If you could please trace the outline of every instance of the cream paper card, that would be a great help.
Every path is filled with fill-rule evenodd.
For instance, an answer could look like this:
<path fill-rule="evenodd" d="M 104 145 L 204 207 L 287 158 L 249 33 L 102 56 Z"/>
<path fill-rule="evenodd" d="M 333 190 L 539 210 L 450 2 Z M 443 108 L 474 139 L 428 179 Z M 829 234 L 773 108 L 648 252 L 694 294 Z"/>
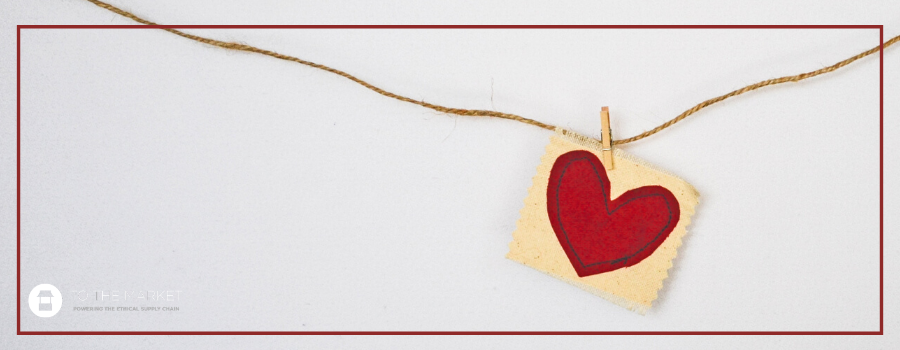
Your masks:
<path fill-rule="evenodd" d="M 587 151 L 600 159 L 602 147 L 598 141 L 567 131 L 558 130 L 551 138 L 533 181 L 520 215 L 507 258 L 524 264 L 634 311 L 645 314 L 655 300 L 685 234 L 698 201 L 699 194 L 690 184 L 667 172 L 657 169 L 643 161 L 618 149 L 614 149 L 614 169 L 606 171 L 609 184 L 609 196 L 613 201 L 627 191 L 647 186 L 662 186 L 677 200 L 677 223 L 651 254 L 633 265 L 581 277 L 572 265 L 578 262 L 570 258 L 562 246 L 566 242 L 555 233 L 548 212 L 548 184 L 554 164 L 560 156 L 575 151 Z"/>

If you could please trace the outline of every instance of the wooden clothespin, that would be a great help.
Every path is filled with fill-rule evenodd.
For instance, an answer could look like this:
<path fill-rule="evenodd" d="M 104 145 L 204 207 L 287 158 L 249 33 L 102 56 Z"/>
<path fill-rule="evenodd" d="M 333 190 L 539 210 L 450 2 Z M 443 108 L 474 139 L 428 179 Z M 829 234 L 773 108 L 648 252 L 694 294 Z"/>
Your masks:
<path fill-rule="evenodd" d="M 608 107 L 604 106 L 601 110 L 601 124 L 602 132 L 601 136 L 602 150 L 602 162 L 607 170 L 611 170 L 614 168 L 613 161 L 612 143 L 609 113 Z"/>

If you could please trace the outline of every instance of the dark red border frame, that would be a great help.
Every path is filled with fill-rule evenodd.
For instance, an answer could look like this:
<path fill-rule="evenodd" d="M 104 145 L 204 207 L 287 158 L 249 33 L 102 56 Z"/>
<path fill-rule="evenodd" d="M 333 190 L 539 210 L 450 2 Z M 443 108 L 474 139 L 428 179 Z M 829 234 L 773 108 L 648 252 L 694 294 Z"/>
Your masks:
<path fill-rule="evenodd" d="M 17 276 L 17 335 L 883 335 L 884 320 L 883 245 L 883 182 L 883 104 L 884 100 L 883 85 L 883 44 L 884 40 L 883 25 L 151 25 L 17 25 L 17 91 L 16 166 Z M 394 331 L 382 332 L 360 331 L 303 331 L 299 332 L 283 331 L 235 331 L 136 332 L 126 331 L 101 332 L 93 331 L 21 331 L 21 315 L 20 216 L 20 142 L 21 94 L 20 90 L 21 72 L 20 64 L 21 48 L 21 29 L 161 29 L 163 28 L 189 29 L 193 28 L 216 29 L 418 29 L 879 29 L 881 46 L 879 54 L 880 64 L 880 129 L 879 134 L 880 166 L 880 264 L 880 318 L 878 331 L 681 331 L 508 331 Z"/>

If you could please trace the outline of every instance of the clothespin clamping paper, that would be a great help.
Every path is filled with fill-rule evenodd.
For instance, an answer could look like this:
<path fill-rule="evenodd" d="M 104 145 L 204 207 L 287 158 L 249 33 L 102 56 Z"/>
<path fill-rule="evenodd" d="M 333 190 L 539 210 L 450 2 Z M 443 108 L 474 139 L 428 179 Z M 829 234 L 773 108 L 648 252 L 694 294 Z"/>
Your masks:
<path fill-rule="evenodd" d="M 601 124 L 602 132 L 601 136 L 602 150 L 602 162 L 607 170 L 612 170 L 614 167 L 613 161 L 612 144 L 609 113 L 609 108 L 604 106 L 601 110 Z"/>

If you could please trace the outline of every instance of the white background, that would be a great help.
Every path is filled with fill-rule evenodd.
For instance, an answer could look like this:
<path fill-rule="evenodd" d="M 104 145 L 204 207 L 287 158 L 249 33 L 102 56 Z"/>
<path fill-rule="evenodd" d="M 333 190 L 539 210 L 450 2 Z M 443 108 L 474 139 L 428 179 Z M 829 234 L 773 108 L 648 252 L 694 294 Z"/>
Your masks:
<path fill-rule="evenodd" d="M 70 297 L 55 318 L 39 319 L 22 306 L 22 330 L 259 331 L 453 331 L 869 331 L 878 330 L 879 61 L 875 55 L 831 75 L 754 92 L 714 106 L 659 134 L 622 148 L 684 178 L 698 189 L 702 200 L 669 278 L 649 315 L 641 316 L 504 258 L 520 208 L 551 132 L 511 121 L 449 116 L 382 97 L 343 78 L 289 62 L 201 45 L 158 30 L 28 30 L 22 30 L 22 203 L 22 297 L 36 284 L 53 283 L 68 297 L 71 290 L 181 289 L 181 312 L 164 314 L 77 313 Z M 597 136 L 600 106 L 611 107 L 615 137 L 629 137 L 658 125 L 703 100 L 764 79 L 819 69 L 879 44 L 878 30 L 242 30 L 187 30 L 227 41 L 238 41 L 339 68 L 395 93 L 456 108 L 497 109 Z M 202 1 L 119 1 L 114 4 L 163 24 L 885 24 L 885 37 L 900 34 L 900 6 L 886 2 L 840 6 L 760 4 L 720 8 L 657 4 L 644 7 L 493 4 L 344 3 L 330 7 L 315 3 L 249 2 L 229 5 Z M 15 337 L 15 24 L 129 24 L 133 23 L 83 1 L 20 2 L 3 5 L 2 112 L 2 212 L 3 254 L 2 343 L 19 347 L 82 346 L 287 346 L 302 343 L 320 346 L 460 344 L 477 338 L 297 337 Z M 900 51 L 891 47 L 885 55 L 885 335 L 880 337 L 579 337 L 477 339 L 493 345 L 569 344 L 660 347 L 794 347 L 882 348 L 895 343 L 897 240 L 897 148 Z"/>

